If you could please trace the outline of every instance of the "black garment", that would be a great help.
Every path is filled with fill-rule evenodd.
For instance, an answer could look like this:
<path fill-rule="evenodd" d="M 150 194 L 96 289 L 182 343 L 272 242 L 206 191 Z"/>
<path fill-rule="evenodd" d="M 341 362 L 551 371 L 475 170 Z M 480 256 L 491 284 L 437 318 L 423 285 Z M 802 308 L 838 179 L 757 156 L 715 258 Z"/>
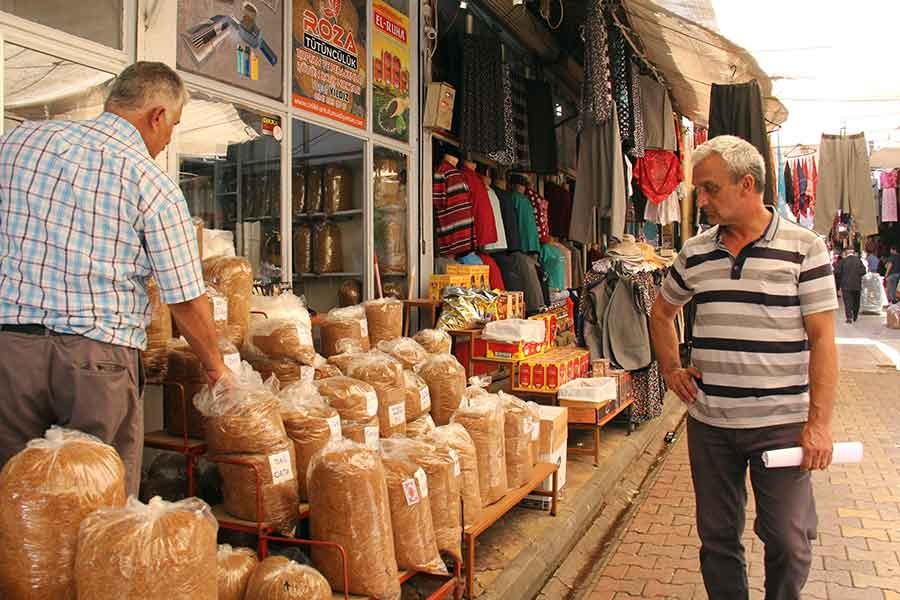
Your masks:
<path fill-rule="evenodd" d="M 568 238 L 571 218 L 573 200 L 571 195 L 568 190 L 552 182 L 546 181 L 544 189 L 544 195 L 549 204 L 549 208 L 548 212 L 550 235 L 560 238 Z"/>
<path fill-rule="evenodd" d="M 854 291 L 859 292 L 861 289 L 862 278 L 867 272 L 867 268 L 857 255 L 852 254 L 839 261 L 835 269 L 835 274 L 837 287 L 843 291 Z"/>
<path fill-rule="evenodd" d="M 552 91 L 547 83 L 535 80 L 526 80 L 528 120 L 529 128 L 528 134 L 531 171 L 539 174 L 544 173 L 554 173 L 558 171 L 557 145 L 556 132 L 554 127 L 555 117 Z"/>
<path fill-rule="evenodd" d="M 515 202 L 510 191 L 500 189 L 495 187 L 493 190 L 498 196 L 507 244 L 508 250 L 512 251 L 517 250 L 521 250 L 522 246 L 517 217 L 515 210 Z"/>
<path fill-rule="evenodd" d="M 527 103 L 527 87 L 524 75 L 524 66 L 511 64 L 509 69 L 512 94 L 512 111 L 515 136 L 515 156 L 516 164 L 520 169 L 528 170 L 530 163 L 530 147 L 528 138 L 529 130 L 529 125 Z"/>
<path fill-rule="evenodd" d="M 503 75 L 500 39 L 494 36 L 465 35 L 463 42 L 462 88 L 457 100 L 461 105 L 461 119 L 460 138 L 461 148 L 467 151 L 488 154 L 506 149 L 506 138 L 505 97 L 503 87 Z"/>
<path fill-rule="evenodd" d="M 794 212 L 794 204 L 795 200 L 792 173 L 789 162 L 785 162 L 784 169 L 785 195 L 785 199 L 788 209 L 792 212 Z"/>
<path fill-rule="evenodd" d="M 613 98 L 616 104 L 619 123 L 619 131 L 625 153 L 631 153 L 634 149 L 634 119 L 630 59 L 631 49 L 619 28 L 612 23 L 608 23 L 608 34 L 610 69 L 612 81 Z"/>
<path fill-rule="evenodd" d="M 739 600 L 748 598 L 749 591 L 744 550 L 741 540 L 745 525 L 747 499 L 746 482 L 748 463 L 756 504 L 756 517 L 753 530 L 765 545 L 765 587 L 767 600 L 798 600 L 809 573 L 812 559 L 811 540 L 816 538 L 817 518 L 810 473 L 799 467 L 766 468 L 761 461 L 762 451 L 796 446 L 804 423 L 748 429 L 732 429 L 709 426 L 689 416 L 687 429 L 690 462 L 696 501 L 697 531 L 701 541 L 700 558 L 702 575 L 709 598 Z"/>
<path fill-rule="evenodd" d="M 892 275 L 900 274 L 900 254 L 891 254 L 884 259 L 884 266 L 886 270 L 887 265 L 892 265 L 890 273 Z"/>
<path fill-rule="evenodd" d="M 860 309 L 861 290 L 842 290 L 842 294 L 844 305 L 845 317 L 847 321 L 857 321 Z"/>
<path fill-rule="evenodd" d="M 492 254 L 492 256 L 503 274 L 505 287 L 508 291 L 520 291 L 524 293 L 525 306 L 527 312 L 531 313 L 536 312 L 545 306 L 544 295 L 537 268 L 537 261 L 532 257 L 521 252 L 501 253 Z"/>
<path fill-rule="evenodd" d="M 774 179 L 769 144 L 764 115 L 762 96 L 758 83 L 754 80 L 743 84 L 712 84 L 710 102 L 709 125 L 709 139 L 726 134 L 738 136 L 748 141 L 756 147 L 764 158 L 766 169 L 766 182 L 764 200 L 766 205 L 775 206 Z"/>

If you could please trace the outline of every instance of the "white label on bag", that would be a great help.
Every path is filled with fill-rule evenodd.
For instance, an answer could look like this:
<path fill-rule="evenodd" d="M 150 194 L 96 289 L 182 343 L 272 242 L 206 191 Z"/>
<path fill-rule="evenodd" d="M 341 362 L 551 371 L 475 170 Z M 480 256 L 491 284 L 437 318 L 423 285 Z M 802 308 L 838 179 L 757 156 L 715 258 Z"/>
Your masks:
<path fill-rule="evenodd" d="M 366 412 L 368 417 L 372 417 L 377 415 L 378 409 L 378 400 L 377 395 L 374 390 L 365 393 L 366 401 Z"/>
<path fill-rule="evenodd" d="M 535 421 L 532 426 L 531 437 L 532 441 L 537 441 L 540 436 L 540 422 Z"/>
<path fill-rule="evenodd" d="M 419 503 L 421 499 L 417 487 L 415 478 L 411 478 L 402 481 L 401 485 L 408 505 L 411 506 Z"/>
<path fill-rule="evenodd" d="M 368 331 L 367 319 L 364 317 L 359 320 L 360 326 L 361 337 L 368 337 L 369 334 Z"/>
<path fill-rule="evenodd" d="M 239 353 L 229 353 L 223 355 L 223 361 L 226 366 L 235 374 L 239 374 L 241 369 L 241 358 Z"/>
<path fill-rule="evenodd" d="M 426 474 L 422 468 L 418 468 L 414 474 L 414 476 L 419 485 L 419 489 L 421 493 L 422 498 L 428 498 L 428 487 L 427 478 Z"/>
<path fill-rule="evenodd" d="M 522 433 L 523 435 L 527 435 L 531 433 L 532 429 L 531 420 L 527 418 L 525 418 L 522 422 Z"/>
<path fill-rule="evenodd" d="M 397 404 L 389 407 L 389 424 L 391 427 L 395 427 L 405 422 L 405 404 Z"/>
<path fill-rule="evenodd" d="M 290 455 L 289 451 L 283 451 L 275 454 L 269 455 L 269 461 L 273 484 L 279 484 L 294 479 L 291 467 Z"/>
<path fill-rule="evenodd" d="M 226 298 L 219 296 L 212 296 L 212 301 L 214 321 L 219 322 L 228 320 L 228 303 Z"/>
<path fill-rule="evenodd" d="M 449 453 L 453 461 L 453 471 L 455 477 L 461 475 L 461 467 L 459 455 L 458 451 L 454 449 L 450 449 Z"/>
<path fill-rule="evenodd" d="M 378 427 L 366 427 L 364 430 L 365 442 L 368 447 L 375 449 L 377 449 L 379 444 L 379 431 Z"/>
<path fill-rule="evenodd" d="M 340 439 L 342 434 L 341 427 L 340 415 L 335 415 L 326 419 L 326 420 L 330 430 L 330 434 L 332 439 Z"/>
<path fill-rule="evenodd" d="M 315 379 L 315 367 L 305 366 L 305 365 L 300 367 L 300 382 L 312 383 Z"/>
<path fill-rule="evenodd" d="M 420 390 L 420 410 L 425 411 L 429 410 L 431 406 L 431 398 L 429 389 L 427 386 L 423 386 Z"/>
<path fill-rule="evenodd" d="M 299 324 L 296 328 L 300 346 L 313 346 L 313 342 L 311 332 L 309 329 Z"/>

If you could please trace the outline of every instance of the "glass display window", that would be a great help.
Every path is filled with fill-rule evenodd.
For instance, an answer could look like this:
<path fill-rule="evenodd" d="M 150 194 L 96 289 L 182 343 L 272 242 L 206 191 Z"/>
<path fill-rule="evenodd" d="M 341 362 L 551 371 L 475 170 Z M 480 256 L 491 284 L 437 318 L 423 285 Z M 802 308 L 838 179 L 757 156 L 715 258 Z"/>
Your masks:
<path fill-rule="evenodd" d="M 73 2 L 69 0 L 0 0 L 0 10 L 33 22 L 60 30 L 73 35 L 117 49 L 123 49 L 124 0 L 92 0 L 88 2 Z"/>
<path fill-rule="evenodd" d="M 403 299 L 407 296 L 408 276 L 410 259 L 408 238 L 409 202 L 407 181 L 408 167 L 408 159 L 407 154 L 375 145 L 373 149 L 374 163 L 373 232 L 375 256 L 378 263 L 383 295 L 394 295 Z"/>

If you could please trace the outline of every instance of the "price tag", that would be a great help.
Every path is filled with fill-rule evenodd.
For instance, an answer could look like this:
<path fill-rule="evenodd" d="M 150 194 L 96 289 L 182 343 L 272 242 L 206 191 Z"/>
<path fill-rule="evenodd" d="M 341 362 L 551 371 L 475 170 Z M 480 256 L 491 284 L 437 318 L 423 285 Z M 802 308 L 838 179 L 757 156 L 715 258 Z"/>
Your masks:
<path fill-rule="evenodd" d="M 316 368 L 304 365 L 300 367 L 300 382 L 312 383 L 315 378 L 315 369 Z"/>
<path fill-rule="evenodd" d="M 453 470 L 454 476 L 461 476 L 461 465 L 458 451 L 454 449 L 450 449 L 449 453 L 453 461 Z"/>
<path fill-rule="evenodd" d="M 431 400 L 430 391 L 427 386 L 423 386 L 420 390 L 420 409 L 423 411 L 428 411 L 431 406 Z"/>
<path fill-rule="evenodd" d="M 335 415 L 326 419 L 330 432 L 331 438 L 336 440 L 340 439 L 342 434 L 341 427 L 340 415 Z"/>
<path fill-rule="evenodd" d="M 378 400 L 377 395 L 374 390 L 366 393 L 366 412 L 368 417 L 372 417 L 377 415 L 378 409 Z"/>
<path fill-rule="evenodd" d="M 416 481 L 413 477 L 402 481 L 402 488 L 408 505 L 411 506 L 419 503 L 421 499 L 417 487 Z"/>
<path fill-rule="evenodd" d="M 294 479 L 293 473 L 291 468 L 290 451 L 283 451 L 268 456 L 273 484 L 279 484 Z"/>
<path fill-rule="evenodd" d="M 213 316 L 215 321 L 217 322 L 228 321 L 228 303 L 226 298 L 219 296 L 212 296 Z"/>
<path fill-rule="evenodd" d="M 365 441 L 367 446 L 373 449 L 377 449 L 379 445 L 379 431 L 378 427 L 366 427 L 364 430 Z"/>
<path fill-rule="evenodd" d="M 421 493 L 422 498 L 428 497 L 428 487 L 427 478 L 426 474 L 422 468 L 418 468 L 414 474 L 414 476 L 419 485 L 419 489 Z"/>
<path fill-rule="evenodd" d="M 239 374 L 241 369 L 241 358 L 239 353 L 229 353 L 223 355 L 223 361 L 228 368 L 235 374 Z"/>
<path fill-rule="evenodd" d="M 389 424 L 391 427 L 395 427 L 405 422 L 405 404 L 400 403 L 389 407 Z"/>
<path fill-rule="evenodd" d="M 311 332 L 308 328 L 300 325 L 296 327 L 300 346 L 313 346 L 313 342 Z"/>
<path fill-rule="evenodd" d="M 359 320 L 360 326 L 361 336 L 364 337 L 368 337 L 369 334 L 368 331 L 367 319 L 364 317 Z"/>

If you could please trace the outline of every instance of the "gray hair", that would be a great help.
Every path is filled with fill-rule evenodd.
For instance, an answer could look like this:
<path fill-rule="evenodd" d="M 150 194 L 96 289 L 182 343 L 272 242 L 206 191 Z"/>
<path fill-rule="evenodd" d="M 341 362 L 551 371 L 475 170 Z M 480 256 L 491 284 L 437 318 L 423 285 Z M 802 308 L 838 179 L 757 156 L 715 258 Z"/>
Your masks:
<path fill-rule="evenodd" d="M 754 190 L 758 193 L 763 193 L 765 189 L 766 170 L 764 159 L 755 146 L 743 139 L 732 135 L 719 135 L 696 147 L 691 158 L 694 165 L 698 164 L 713 154 L 719 155 L 725 163 L 734 183 L 749 173 L 754 179 Z"/>
<path fill-rule="evenodd" d="M 180 107 L 187 99 L 188 95 L 182 79 L 172 68 L 161 62 L 138 61 L 123 70 L 111 85 L 105 104 L 105 110 L 118 109 L 136 111 L 153 106 L 154 103 L 163 104 L 170 108 Z"/>

